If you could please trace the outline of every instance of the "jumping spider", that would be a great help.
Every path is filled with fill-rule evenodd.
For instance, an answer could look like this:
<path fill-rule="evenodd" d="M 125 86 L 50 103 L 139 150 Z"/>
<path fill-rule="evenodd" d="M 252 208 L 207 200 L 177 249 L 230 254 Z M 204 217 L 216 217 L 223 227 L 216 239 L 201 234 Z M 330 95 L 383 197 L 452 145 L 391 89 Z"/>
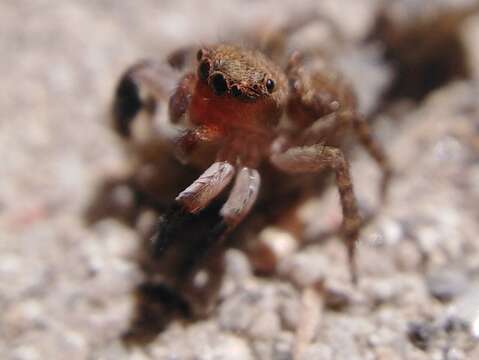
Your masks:
<path fill-rule="evenodd" d="M 152 239 L 154 253 L 159 255 L 175 241 L 175 233 L 182 225 L 185 217 L 202 211 L 232 183 L 232 187 L 219 212 L 219 221 L 211 228 L 204 245 L 205 251 L 229 234 L 250 212 L 260 192 L 262 171 L 267 167 L 269 176 L 276 176 L 270 170 L 292 174 L 308 173 L 315 174 L 327 168 L 334 172 L 339 192 L 343 215 L 341 235 L 347 247 L 352 279 L 356 282 L 355 248 L 362 222 L 359 215 L 348 163 L 342 148 L 344 135 L 352 129 L 361 143 L 383 171 L 382 190 L 384 196 L 391 171 L 387 159 L 382 150 L 371 134 L 368 124 L 358 112 L 356 98 L 350 85 L 340 77 L 325 70 L 312 69 L 304 66 L 304 58 L 298 53 L 293 53 L 283 69 L 261 52 L 230 45 L 221 44 L 200 48 L 192 57 L 193 69 L 181 78 L 169 99 L 169 123 L 177 127 L 177 131 L 170 131 L 166 136 L 174 144 L 175 154 L 180 161 L 192 164 L 203 172 L 192 184 L 178 194 L 169 209 L 161 216 L 157 232 Z M 152 115 L 157 107 L 167 94 L 165 83 L 172 80 L 163 74 L 163 67 L 152 61 L 144 61 L 128 69 L 119 83 L 114 104 L 114 119 L 117 130 L 124 136 L 128 137 L 133 125 L 132 121 L 141 109 Z M 189 48 L 183 53 L 178 53 L 169 59 L 188 59 Z"/>

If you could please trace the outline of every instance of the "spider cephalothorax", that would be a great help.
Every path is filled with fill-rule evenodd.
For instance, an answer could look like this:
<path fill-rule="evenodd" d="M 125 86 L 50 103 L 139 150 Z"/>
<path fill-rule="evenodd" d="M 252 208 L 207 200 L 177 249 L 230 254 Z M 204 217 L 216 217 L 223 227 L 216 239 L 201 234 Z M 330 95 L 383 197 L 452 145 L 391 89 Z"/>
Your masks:
<path fill-rule="evenodd" d="M 197 54 L 198 66 L 198 77 L 203 81 L 207 82 L 218 95 L 222 95 L 228 93 L 234 97 L 244 100 L 255 100 L 255 99 L 272 97 L 276 103 L 281 104 L 286 100 L 287 92 L 286 78 L 280 69 L 274 64 L 269 61 L 262 53 L 244 49 L 235 46 L 222 45 L 214 47 L 200 49 Z"/>

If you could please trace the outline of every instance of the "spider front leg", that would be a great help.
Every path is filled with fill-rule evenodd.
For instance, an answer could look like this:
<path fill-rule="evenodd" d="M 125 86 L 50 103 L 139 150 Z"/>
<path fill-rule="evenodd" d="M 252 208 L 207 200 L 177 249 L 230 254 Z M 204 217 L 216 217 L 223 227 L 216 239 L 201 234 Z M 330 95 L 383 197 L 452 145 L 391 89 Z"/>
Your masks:
<path fill-rule="evenodd" d="M 393 174 L 393 171 L 388 158 L 383 148 L 372 134 L 371 128 L 363 116 L 357 114 L 345 115 L 346 116 L 351 116 L 353 125 L 354 132 L 361 144 L 378 165 L 382 172 L 382 178 L 380 188 L 380 192 L 381 200 L 385 200 L 387 196 L 390 180 Z"/>
<path fill-rule="evenodd" d="M 380 197 L 382 201 L 386 200 L 390 181 L 393 174 L 392 168 L 388 158 L 383 148 L 372 133 L 371 128 L 363 116 L 356 112 L 348 111 L 330 114 L 317 121 L 299 135 L 298 143 L 307 143 L 312 140 L 326 138 L 328 134 L 331 134 L 338 130 L 343 129 L 351 128 L 360 143 L 368 153 L 371 158 L 375 161 L 382 173 L 382 177 L 380 187 Z"/>
<path fill-rule="evenodd" d="M 385 200 L 390 179 L 392 175 L 392 168 L 384 150 L 373 135 L 369 125 L 362 115 L 357 111 L 357 100 L 351 85 L 341 77 L 339 73 L 333 76 L 326 71 L 307 71 L 303 65 L 302 54 L 296 52 L 291 55 L 286 70 L 290 79 L 291 89 L 290 101 L 288 105 L 288 113 L 298 126 L 304 128 L 297 143 L 308 143 L 312 140 L 324 139 L 340 137 L 344 130 L 351 128 L 361 144 L 378 165 L 383 174 L 381 186 L 381 199 Z"/>
<path fill-rule="evenodd" d="M 112 107 L 112 113 L 113 127 L 122 137 L 127 138 L 130 136 L 132 124 L 136 117 L 141 111 L 145 111 L 150 115 L 154 114 L 157 109 L 158 104 L 163 98 L 165 100 L 174 87 L 178 79 L 178 75 L 168 64 L 153 60 L 144 60 L 135 64 L 126 70 L 120 79 L 115 91 Z"/>
<path fill-rule="evenodd" d="M 235 171 L 233 166 L 227 162 L 215 162 L 196 180 L 187 188 L 177 196 L 174 203 L 166 213 L 161 217 L 159 222 L 158 231 L 152 239 L 153 251 L 156 256 L 159 256 L 174 239 L 175 233 L 184 223 L 185 218 L 189 215 L 196 214 L 210 204 L 213 199 L 217 197 L 233 178 Z"/>
<path fill-rule="evenodd" d="M 358 238 L 361 225 L 361 219 L 359 215 L 356 199 L 354 194 L 349 165 L 343 153 L 340 149 L 329 146 L 318 144 L 306 147 L 294 147 L 282 153 L 273 154 L 271 160 L 273 164 L 283 171 L 290 173 L 315 173 L 327 168 L 334 170 L 343 213 L 342 236 L 347 247 L 350 267 L 351 278 L 354 284 L 357 282 L 357 273 L 355 257 L 356 245 Z"/>
<path fill-rule="evenodd" d="M 164 216 L 160 217 L 159 230 L 152 240 L 155 255 L 159 256 L 174 239 L 175 233 L 183 224 L 184 220 L 188 215 L 197 214 L 207 206 L 228 185 L 235 173 L 234 167 L 227 162 L 216 162 L 211 166 L 191 185 L 177 196 L 175 203 Z M 216 242 L 220 241 L 230 232 L 247 216 L 255 202 L 258 195 L 260 184 L 260 176 L 256 169 L 245 167 L 239 171 L 232 189 L 226 201 L 220 211 L 220 221 L 210 230 L 202 247 L 196 257 L 196 261 L 200 260 L 203 256 Z"/>

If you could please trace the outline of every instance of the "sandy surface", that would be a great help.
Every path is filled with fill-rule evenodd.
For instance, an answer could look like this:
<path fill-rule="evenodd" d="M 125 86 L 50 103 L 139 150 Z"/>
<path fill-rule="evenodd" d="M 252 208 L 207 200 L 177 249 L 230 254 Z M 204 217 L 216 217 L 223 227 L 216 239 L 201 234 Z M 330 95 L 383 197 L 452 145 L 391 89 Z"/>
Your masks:
<path fill-rule="evenodd" d="M 417 359 L 479 359 L 479 127 L 478 82 L 479 16 L 456 15 L 474 1 L 434 1 L 419 12 L 416 1 L 398 1 L 381 13 L 380 0 L 345 1 L 339 8 L 337 2 L 291 1 L 202 1 L 74 2 L 22 0 L 0 2 L 2 91 L 0 95 L 0 152 L 3 158 L 0 173 L 0 355 L 1 359 Z M 353 173 L 360 203 L 367 208 L 379 208 L 377 216 L 363 231 L 359 248 L 360 285 L 355 288 L 349 283 L 344 249 L 335 236 L 300 249 L 280 261 L 276 276 L 256 277 L 244 252 L 232 249 L 226 253 L 226 270 L 216 306 L 208 316 L 200 319 L 175 319 L 147 343 L 126 344 L 121 336 L 128 331 L 135 313 L 135 290 L 145 279 L 136 256 L 140 245 L 138 232 L 110 218 L 87 227 L 83 215 L 98 185 L 109 176 L 126 171 L 125 154 L 107 123 L 109 103 L 118 75 L 136 60 L 151 56 L 163 57 L 178 46 L 235 38 L 257 25 L 280 22 L 312 10 L 325 14 L 344 34 L 343 52 L 339 51 L 338 64 L 348 72 L 358 89 L 363 111 L 375 114 L 374 128 L 397 169 L 388 203 L 380 206 L 376 201 L 377 168 L 363 152 L 352 150 Z M 335 190 L 332 186 L 302 209 L 308 234 L 315 234 L 340 216 Z M 340 306 L 310 287 L 321 278 L 326 280 L 329 297 L 336 295 Z M 316 38 L 305 31 L 292 42 L 307 48 Z M 331 52 L 336 45 L 327 35 L 317 42 Z M 428 26 L 436 16 L 445 33 L 436 34 Z M 429 75 L 437 73 L 436 64 L 445 79 L 430 82 Z M 285 235 L 272 230 L 259 236 L 278 238 Z M 408 22 L 425 24 L 423 29 L 410 30 Z M 410 76 L 412 81 L 393 81 L 397 74 Z M 414 41 L 400 35 L 412 31 Z M 406 9 L 418 17 L 404 16 Z"/>

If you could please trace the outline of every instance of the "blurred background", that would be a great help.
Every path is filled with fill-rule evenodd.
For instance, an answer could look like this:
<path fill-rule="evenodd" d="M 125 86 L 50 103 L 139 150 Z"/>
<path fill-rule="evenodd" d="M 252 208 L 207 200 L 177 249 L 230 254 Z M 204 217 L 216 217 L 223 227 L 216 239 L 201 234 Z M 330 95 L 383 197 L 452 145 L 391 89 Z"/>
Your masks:
<path fill-rule="evenodd" d="M 0 359 L 440 359 L 479 359 L 479 117 L 478 93 L 479 59 L 479 2 L 471 0 L 314 0 L 148 1 L 123 2 L 108 0 L 92 2 L 5 0 L 0 3 L 0 63 L 2 86 L 0 101 Z M 125 342 L 138 311 L 137 289 L 146 279 L 138 256 L 141 244 L 139 230 L 107 216 L 89 225 L 84 216 L 103 181 L 129 172 L 128 156 L 109 124 L 109 109 L 115 86 L 123 70 L 141 58 L 163 58 L 179 47 L 224 41 L 246 43 L 260 31 L 269 31 L 293 23 L 298 24 L 285 45 L 286 50 L 312 50 L 332 61 L 352 82 L 359 96 L 361 111 L 366 114 L 396 169 L 388 203 L 380 204 L 377 199 L 378 169 L 362 151 L 351 150 L 352 168 L 357 195 L 362 206 L 378 213 L 361 235 L 358 258 L 361 283 L 355 288 L 349 283 L 343 246 L 334 234 L 324 241 L 307 245 L 281 259 L 275 276 L 257 277 L 243 251 L 231 249 L 226 252 L 225 274 L 213 310 L 202 319 L 175 318 L 159 327 L 145 342 Z M 300 210 L 310 236 L 336 225 L 341 216 L 335 188 L 330 186 Z M 288 235 L 272 227 L 254 235 L 266 241 L 289 241 Z M 326 279 L 328 301 L 305 290 L 319 279 Z"/>

